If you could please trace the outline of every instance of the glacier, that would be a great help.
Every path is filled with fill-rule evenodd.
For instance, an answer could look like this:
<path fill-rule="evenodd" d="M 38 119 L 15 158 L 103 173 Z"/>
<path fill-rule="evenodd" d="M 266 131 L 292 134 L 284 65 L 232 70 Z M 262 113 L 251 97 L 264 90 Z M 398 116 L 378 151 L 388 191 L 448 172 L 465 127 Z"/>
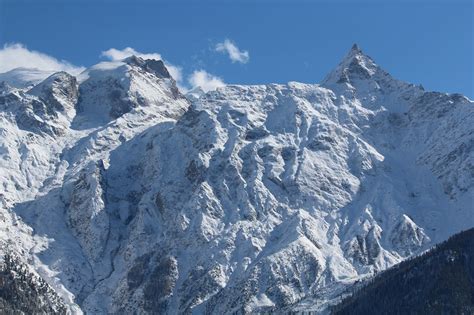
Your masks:
<path fill-rule="evenodd" d="M 255 85 L 228 85 L 206 93 L 196 88 L 187 95 L 180 91 L 163 62 L 133 56 L 120 61 L 98 63 L 76 77 L 64 72 L 55 73 L 38 82 L 0 74 L 0 148 L 0 248 L 16 253 L 59 294 L 71 313 L 175 313 L 214 314 L 302 311 L 324 312 L 351 285 L 433 246 L 455 233 L 474 226 L 474 102 L 461 95 L 425 91 L 423 87 L 394 79 L 355 44 L 335 69 L 319 84 L 298 83 Z"/>

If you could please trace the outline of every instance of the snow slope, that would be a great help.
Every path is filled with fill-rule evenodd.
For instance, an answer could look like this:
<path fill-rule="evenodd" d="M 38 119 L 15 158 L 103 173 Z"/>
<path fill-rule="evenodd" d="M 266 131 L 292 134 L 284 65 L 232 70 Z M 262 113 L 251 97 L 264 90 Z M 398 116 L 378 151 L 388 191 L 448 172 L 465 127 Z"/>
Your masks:
<path fill-rule="evenodd" d="M 474 226 L 474 103 L 461 95 L 427 92 L 421 87 L 395 80 L 355 45 L 320 85 L 296 83 L 248 86 L 230 85 L 204 94 L 197 90 L 189 95 L 192 104 L 181 94 L 162 62 L 131 57 L 119 62 L 99 63 L 76 78 L 60 72 L 29 90 L 3 87 L 0 98 L 0 181 L 4 191 L 1 196 L 1 240 L 15 239 L 16 250 L 61 294 L 74 313 L 79 307 L 88 313 L 122 312 L 219 314 L 279 310 L 324 310 L 328 303 L 354 281 L 388 267 L 443 240 L 458 231 Z"/>
<path fill-rule="evenodd" d="M 17 88 L 27 88 L 34 85 L 38 84 L 49 76 L 55 72 L 53 71 L 46 71 L 37 69 L 25 68 L 16 68 L 4 73 L 0 73 L 0 81 L 6 81 L 10 85 Z"/>

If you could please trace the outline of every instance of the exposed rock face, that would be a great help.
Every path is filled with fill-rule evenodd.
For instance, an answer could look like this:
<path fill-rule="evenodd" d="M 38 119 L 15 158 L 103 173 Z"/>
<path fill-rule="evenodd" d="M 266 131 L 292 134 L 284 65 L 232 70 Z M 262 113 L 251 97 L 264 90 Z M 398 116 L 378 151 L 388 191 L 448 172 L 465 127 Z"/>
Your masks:
<path fill-rule="evenodd" d="M 65 200 L 66 206 L 67 224 L 78 241 L 88 259 L 98 263 L 102 259 L 107 242 L 108 235 L 110 231 L 110 221 L 109 216 L 106 212 L 106 199 L 105 197 L 107 184 L 104 179 L 104 166 L 99 162 L 98 164 L 92 163 L 82 170 L 78 179 L 74 182 L 72 192 L 68 195 L 69 199 Z"/>
<path fill-rule="evenodd" d="M 72 119 L 75 115 L 75 106 L 78 100 L 78 84 L 76 78 L 65 72 L 59 72 L 52 75 L 31 89 L 28 93 L 37 96 L 45 103 L 53 108 L 50 110 L 66 115 L 68 119 Z"/>
<path fill-rule="evenodd" d="M 64 72 L 60 72 L 52 75 L 25 93 L 23 91 L 14 89 L 5 89 L 0 96 L 0 106 L 5 112 L 10 114 L 19 128 L 41 134 L 47 134 L 51 136 L 59 136 L 66 133 L 75 115 L 75 108 L 78 98 L 78 86 L 76 78 Z"/>
<path fill-rule="evenodd" d="M 162 60 L 145 60 L 139 57 L 133 56 L 132 56 L 125 59 L 124 62 L 130 65 L 136 66 L 144 70 L 145 72 L 154 74 L 156 77 L 161 78 L 165 78 L 169 79 L 172 77 L 169 73 Z"/>
<path fill-rule="evenodd" d="M 9 226 L 18 221 L 17 226 L 4 235 L 21 235 L 17 246 L 29 253 L 47 281 L 59 283 L 55 288 L 72 308 L 75 302 L 88 313 L 122 312 L 218 314 L 282 310 L 320 310 L 344 287 L 365 276 L 384 269 L 444 239 L 455 232 L 474 225 L 472 209 L 474 186 L 472 174 L 474 103 L 462 96 L 425 92 L 421 87 L 398 81 L 377 66 L 355 46 L 321 85 L 295 83 L 248 86 L 229 86 L 190 97 L 192 104 L 180 93 L 162 62 L 130 57 L 121 62 L 100 63 L 79 76 L 79 88 L 72 77 L 59 73 L 27 92 L 5 88 L 0 98 L 2 128 L 0 139 L 0 180 L 5 190 L 0 208 Z M 41 128 L 27 130 L 11 116 L 34 102 L 44 111 Z M 61 114 L 68 117 L 60 132 L 45 132 Z"/>

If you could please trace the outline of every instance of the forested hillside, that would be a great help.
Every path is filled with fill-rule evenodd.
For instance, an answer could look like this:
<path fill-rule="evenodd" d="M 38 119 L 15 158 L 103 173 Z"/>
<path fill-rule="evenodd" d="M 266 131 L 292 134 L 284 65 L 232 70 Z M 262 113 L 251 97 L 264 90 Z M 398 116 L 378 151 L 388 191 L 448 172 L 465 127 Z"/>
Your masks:
<path fill-rule="evenodd" d="M 47 283 L 39 276 L 29 271 L 28 267 L 12 254 L 8 253 L 3 255 L 3 260 L 0 264 L 0 314 L 66 314 L 66 309 L 63 303 L 59 297 Z"/>
<path fill-rule="evenodd" d="M 454 236 L 422 255 L 410 260 L 405 261 L 399 264 L 376 277 L 367 284 L 332 309 L 332 313 L 340 315 L 345 314 L 474 314 L 474 229 L 470 229 Z"/>

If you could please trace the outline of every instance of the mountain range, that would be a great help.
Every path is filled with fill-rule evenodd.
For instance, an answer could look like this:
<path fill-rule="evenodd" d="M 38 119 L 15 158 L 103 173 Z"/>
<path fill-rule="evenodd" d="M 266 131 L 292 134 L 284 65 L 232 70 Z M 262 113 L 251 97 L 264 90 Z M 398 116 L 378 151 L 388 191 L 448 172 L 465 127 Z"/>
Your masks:
<path fill-rule="evenodd" d="M 105 313 L 216 314 L 298 311 L 327 312 L 351 286 L 436 245 L 458 232 L 474 227 L 474 102 L 461 95 L 425 91 L 423 87 L 395 79 L 355 45 L 320 84 L 299 83 L 255 85 L 228 85 L 206 93 L 198 89 L 186 94 L 178 88 L 163 62 L 132 56 L 120 61 L 98 63 L 76 77 L 63 71 L 54 74 L 28 69 L 16 69 L 0 75 L 0 228 L 0 247 L 5 257 L 15 257 L 41 284 L 56 303 L 50 309 L 75 313 L 101 314 Z"/>

